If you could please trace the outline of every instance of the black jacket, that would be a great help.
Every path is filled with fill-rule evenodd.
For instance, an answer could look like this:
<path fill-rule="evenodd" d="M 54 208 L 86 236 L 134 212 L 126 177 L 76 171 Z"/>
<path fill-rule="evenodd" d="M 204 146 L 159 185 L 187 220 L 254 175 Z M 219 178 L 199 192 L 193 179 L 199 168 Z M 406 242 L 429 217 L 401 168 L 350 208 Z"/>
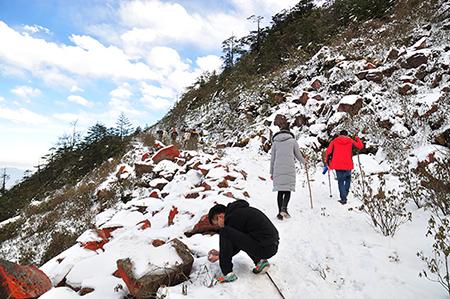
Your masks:
<path fill-rule="evenodd" d="M 278 231 L 266 215 L 256 208 L 250 207 L 247 201 L 243 200 L 238 200 L 229 204 L 228 203 L 225 213 L 224 225 L 229 226 L 249 235 L 254 239 L 262 246 L 267 246 L 279 243 L 279 236 Z"/>

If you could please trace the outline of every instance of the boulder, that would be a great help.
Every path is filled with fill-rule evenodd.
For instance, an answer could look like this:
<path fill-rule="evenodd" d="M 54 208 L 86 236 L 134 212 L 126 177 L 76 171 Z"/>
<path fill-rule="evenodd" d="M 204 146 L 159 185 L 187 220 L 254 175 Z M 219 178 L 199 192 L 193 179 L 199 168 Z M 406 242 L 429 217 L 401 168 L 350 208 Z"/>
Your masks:
<path fill-rule="evenodd" d="M 352 116 L 356 115 L 362 107 L 363 101 L 363 99 L 355 95 L 348 95 L 350 96 L 345 96 L 340 102 L 338 108 L 338 112 L 345 112 L 351 115 Z"/>
<path fill-rule="evenodd" d="M 415 68 L 416 68 L 423 64 L 427 64 L 428 60 L 427 56 L 425 54 L 418 52 L 420 53 L 416 53 L 408 57 L 404 63 L 402 65 L 403 67 L 408 69 Z"/>
<path fill-rule="evenodd" d="M 308 122 L 309 118 L 303 115 L 300 115 L 296 116 L 293 124 L 295 125 L 293 126 L 301 127 L 308 124 Z"/>
<path fill-rule="evenodd" d="M 138 279 L 133 275 L 133 263 L 129 258 L 125 259 L 117 260 L 118 274 L 125 282 L 131 295 L 137 298 L 154 298 L 158 289 L 162 286 L 172 286 L 180 284 L 188 279 L 191 271 L 194 259 L 188 247 L 183 243 L 177 239 L 173 239 L 170 243 L 175 249 L 182 261 L 182 263 L 178 265 L 174 265 L 169 268 L 165 268 L 165 271 L 156 270 L 145 275 Z"/>
<path fill-rule="evenodd" d="M 174 220 L 173 222 L 175 216 L 179 213 L 177 207 L 173 206 L 172 207 L 172 208 L 169 213 L 168 218 L 168 226 L 172 225 L 174 224 Z"/>
<path fill-rule="evenodd" d="M 217 226 L 210 224 L 209 219 L 207 214 L 201 217 L 199 221 L 191 230 L 184 233 L 187 237 L 191 237 L 192 235 L 201 233 L 202 234 L 215 234 L 219 228 Z"/>
<path fill-rule="evenodd" d="M 274 121 L 274 125 L 279 126 L 277 127 L 282 127 L 287 123 L 287 119 L 284 115 L 280 114 L 277 114 L 275 117 Z"/>
<path fill-rule="evenodd" d="M 367 79 L 365 80 L 372 81 L 377 83 L 381 83 L 383 78 L 383 73 L 381 71 L 377 70 L 372 70 L 367 73 L 365 77 Z"/>
<path fill-rule="evenodd" d="M 435 139 L 435 143 L 445 147 L 450 148 L 450 128 L 447 128 L 447 129 L 440 133 L 436 135 Z"/>
<path fill-rule="evenodd" d="M 388 56 L 387 58 L 391 60 L 394 60 L 398 58 L 399 56 L 399 52 L 400 54 L 399 50 L 395 49 L 396 48 L 391 48 L 389 51 Z"/>
<path fill-rule="evenodd" d="M 52 283 L 45 273 L 40 270 L 35 266 L 25 266 L 10 262 L 0 258 L 0 298 L 20 299 L 37 298 L 52 288 Z"/>
<path fill-rule="evenodd" d="M 303 92 L 303 94 L 299 97 L 298 102 L 304 106 L 306 105 L 309 98 L 309 93 L 307 92 Z"/>
<path fill-rule="evenodd" d="M 135 163 L 134 168 L 135 168 L 135 172 L 137 177 L 142 177 L 143 174 L 152 172 L 153 168 L 153 165 L 147 164 L 145 164 Z"/>
<path fill-rule="evenodd" d="M 155 247 L 158 247 L 164 245 L 166 242 L 164 240 L 158 239 L 156 239 L 152 241 L 152 245 Z"/>
<path fill-rule="evenodd" d="M 311 88 L 317 91 L 318 90 L 321 88 L 322 84 L 323 83 L 319 80 L 318 79 L 314 80 L 311 84 Z"/>
<path fill-rule="evenodd" d="M 154 163 L 157 163 L 163 160 L 169 160 L 174 161 L 175 159 L 176 158 L 180 156 L 180 153 L 178 149 L 175 145 L 171 145 L 158 150 L 152 157 L 152 161 L 153 159 Z"/>
<path fill-rule="evenodd" d="M 404 95 L 410 94 L 413 89 L 413 85 L 408 83 L 404 83 L 406 84 L 401 85 L 398 89 L 399 94 Z"/>

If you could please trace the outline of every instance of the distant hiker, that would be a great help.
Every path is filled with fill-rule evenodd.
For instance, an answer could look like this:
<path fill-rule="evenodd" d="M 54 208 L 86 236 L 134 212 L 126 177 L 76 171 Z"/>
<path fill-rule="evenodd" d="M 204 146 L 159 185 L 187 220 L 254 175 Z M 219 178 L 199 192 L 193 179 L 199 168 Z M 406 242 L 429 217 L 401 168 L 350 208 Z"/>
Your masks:
<path fill-rule="evenodd" d="M 210 223 L 220 227 L 219 232 L 220 237 L 219 242 L 220 247 L 219 251 L 215 250 L 210 250 L 208 259 L 212 262 L 219 260 L 221 270 L 223 275 L 216 280 L 221 283 L 234 281 L 238 278 L 233 272 L 232 257 L 241 250 L 247 253 L 254 263 L 253 273 L 257 274 L 266 272 L 270 266 L 267 259 L 273 256 L 277 253 L 279 241 L 279 235 L 277 230 L 265 214 L 253 207 L 250 207 L 247 201 L 243 200 L 237 200 L 225 206 L 221 204 L 217 204 L 211 208 L 208 215 Z"/>
<path fill-rule="evenodd" d="M 173 143 L 176 143 L 178 135 L 177 129 L 175 127 L 173 128 L 172 129 L 170 134 L 171 138 L 171 139 Z"/>
<path fill-rule="evenodd" d="M 163 130 L 159 129 L 158 131 L 157 129 L 157 137 L 159 141 L 163 141 L 163 136 L 164 134 Z"/>
<path fill-rule="evenodd" d="M 274 133 L 271 152 L 270 173 L 273 180 L 273 191 L 278 191 L 277 197 L 279 213 L 277 214 L 277 218 L 281 220 L 285 218 L 289 218 L 290 216 L 287 209 L 291 194 L 291 192 L 295 191 L 296 180 L 295 159 L 296 159 L 303 164 L 306 162 L 299 149 L 299 145 L 295 139 L 293 133 L 289 131 L 289 127 L 286 121 L 281 127 L 281 130 L 275 134 Z"/>
<path fill-rule="evenodd" d="M 339 203 L 346 204 L 351 182 L 351 170 L 354 168 L 352 158 L 352 150 L 354 145 L 359 150 L 363 148 L 363 144 L 360 139 L 356 136 L 354 140 L 348 136 L 348 132 L 346 130 L 342 130 L 339 136 L 332 140 L 327 149 L 324 161 L 329 161 L 328 166 L 330 170 L 335 169 L 337 178 L 340 197 Z"/>

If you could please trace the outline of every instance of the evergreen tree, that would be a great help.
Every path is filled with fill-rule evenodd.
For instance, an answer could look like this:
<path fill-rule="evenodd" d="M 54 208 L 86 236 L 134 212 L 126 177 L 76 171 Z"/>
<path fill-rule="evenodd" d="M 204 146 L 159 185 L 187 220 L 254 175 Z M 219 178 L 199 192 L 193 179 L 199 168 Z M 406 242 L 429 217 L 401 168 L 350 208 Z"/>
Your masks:
<path fill-rule="evenodd" d="M 224 61 L 224 68 L 226 69 L 231 67 L 236 63 L 239 58 L 240 55 L 244 53 L 244 51 L 241 44 L 234 34 L 230 37 L 222 42 L 222 52 L 225 54 L 221 57 Z"/>
<path fill-rule="evenodd" d="M 116 120 L 116 131 L 118 136 L 122 139 L 127 136 L 131 134 L 132 130 L 133 132 L 132 126 L 129 120 L 125 115 L 123 112 L 119 115 L 117 122 Z"/>

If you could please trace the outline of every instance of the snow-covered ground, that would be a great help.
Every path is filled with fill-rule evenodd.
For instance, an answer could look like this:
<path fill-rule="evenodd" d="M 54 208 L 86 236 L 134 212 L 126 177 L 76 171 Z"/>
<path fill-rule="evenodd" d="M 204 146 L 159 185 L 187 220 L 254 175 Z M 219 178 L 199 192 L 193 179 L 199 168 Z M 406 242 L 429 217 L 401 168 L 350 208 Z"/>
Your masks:
<path fill-rule="evenodd" d="M 292 218 L 286 221 L 277 220 L 276 194 L 272 190 L 269 172 L 269 155 L 258 152 L 259 143 L 252 141 L 247 148 L 227 148 L 223 158 L 214 162 L 246 171 L 249 177 L 236 179 L 230 187 L 237 194 L 237 189 L 250 193 L 249 204 L 264 211 L 278 228 L 281 240 L 278 253 L 272 258 L 269 273 L 287 298 L 448 298 L 442 287 L 417 275 L 425 266 L 415 254 L 422 250 L 430 256 L 432 240 L 425 238 L 428 217 L 428 212 L 409 206 L 413 213 L 412 221 L 404 224 L 393 238 L 384 236 L 374 230 L 367 216 L 358 210 L 360 202 L 350 195 L 348 204 L 343 206 L 337 202 L 337 182 L 332 178 L 332 199 L 329 195 L 328 176 L 322 174 L 320 164 L 312 178 L 312 193 L 314 208 L 310 208 L 310 198 L 304 170 L 299 168 L 297 179 L 297 190 L 292 196 L 289 207 Z M 177 237 L 190 247 L 195 256 L 194 266 L 188 283 L 188 298 L 280 298 L 279 294 L 266 275 L 256 275 L 251 272 L 252 262 L 243 251 L 233 259 L 234 271 L 238 278 L 236 282 L 207 288 L 212 276 L 220 274 L 219 263 L 212 264 L 207 261 L 207 252 L 213 248 L 218 249 L 218 236 L 198 235 L 186 238 L 183 233 L 191 228 L 209 209 L 215 201 L 225 204 L 233 200 L 214 191 L 205 191 L 206 198 L 185 198 L 184 188 L 199 181 L 194 172 L 190 171 L 183 175 L 176 175 L 166 188 L 173 191 L 163 200 L 142 200 L 148 195 L 136 190 L 135 199 L 121 207 L 120 211 L 109 210 L 97 218 L 97 225 L 106 227 L 108 222 L 115 225 L 123 223 L 124 227 L 113 232 L 113 239 L 105 245 L 105 252 L 94 252 L 81 248 L 78 244 L 47 263 L 41 268 L 55 282 L 68 272 L 67 282 L 76 287 L 91 287 L 96 290 L 82 298 L 123 298 L 127 291 L 122 280 L 111 275 L 115 270 L 115 260 L 121 257 L 130 256 L 143 263 L 150 263 L 157 255 L 149 243 L 156 238 L 167 240 Z M 64 299 L 81 298 L 79 294 L 68 288 L 53 288 L 40 298 L 47 299 Z M 174 225 L 167 227 L 167 215 L 172 206 L 177 206 L 180 213 L 175 216 Z M 185 298 L 179 285 L 167 289 L 169 298 Z M 138 202 L 146 204 L 148 213 L 144 215 L 128 209 Z M 152 228 L 142 230 L 132 225 L 148 217 Z M 222 168 L 215 168 L 209 176 L 223 176 Z M 371 169 L 376 167 L 369 156 L 362 156 L 361 161 L 368 164 L 372 161 Z M 145 264 L 136 265 L 141 275 Z M 165 258 L 171 260 L 175 259 L 166 252 Z M 153 217 L 151 211 L 161 211 Z M 63 261 L 57 262 L 63 256 Z"/>

